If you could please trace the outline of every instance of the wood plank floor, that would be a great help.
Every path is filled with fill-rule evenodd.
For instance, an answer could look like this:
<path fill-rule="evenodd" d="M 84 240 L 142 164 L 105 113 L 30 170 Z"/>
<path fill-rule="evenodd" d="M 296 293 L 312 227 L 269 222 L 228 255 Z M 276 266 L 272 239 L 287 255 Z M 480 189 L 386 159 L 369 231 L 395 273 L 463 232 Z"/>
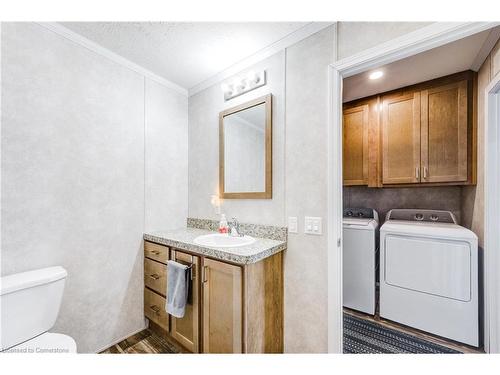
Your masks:
<path fill-rule="evenodd" d="M 179 345 L 168 339 L 159 335 L 150 329 L 148 328 L 118 343 L 99 353 L 100 354 L 179 354 L 186 353 L 188 352 Z"/>
<path fill-rule="evenodd" d="M 179 354 L 188 352 L 178 344 L 148 328 L 104 350 L 99 354 Z M 485 352 L 480 348 L 475 348 L 436 336 L 408 327 L 380 318 L 378 315 L 374 316 L 369 315 L 352 310 L 344 308 L 344 313 L 353 315 L 359 318 L 374 322 L 383 326 L 397 330 L 464 353 L 472 353 L 476 354 Z"/>
<path fill-rule="evenodd" d="M 465 353 L 470 354 L 479 354 L 485 352 L 480 348 L 476 348 L 460 343 L 437 336 L 409 327 L 381 318 L 378 313 L 374 316 L 366 314 L 346 308 L 344 308 L 344 313 L 379 324 L 382 326 L 406 333 L 425 340 Z"/>

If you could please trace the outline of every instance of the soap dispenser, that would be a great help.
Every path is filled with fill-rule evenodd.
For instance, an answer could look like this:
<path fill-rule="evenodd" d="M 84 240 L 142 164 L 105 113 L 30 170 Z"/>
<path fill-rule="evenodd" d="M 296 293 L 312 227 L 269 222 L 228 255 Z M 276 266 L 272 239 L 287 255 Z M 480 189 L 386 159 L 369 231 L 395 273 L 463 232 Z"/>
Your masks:
<path fill-rule="evenodd" d="M 228 223 L 225 214 L 221 214 L 221 216 L 219 224 L 219 233 L 228 233 Z"/>

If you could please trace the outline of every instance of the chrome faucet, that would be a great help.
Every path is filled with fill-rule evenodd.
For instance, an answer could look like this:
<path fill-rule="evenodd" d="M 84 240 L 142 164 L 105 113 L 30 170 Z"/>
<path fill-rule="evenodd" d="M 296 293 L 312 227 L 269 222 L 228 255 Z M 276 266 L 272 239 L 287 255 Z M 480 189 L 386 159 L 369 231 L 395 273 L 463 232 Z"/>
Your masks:
<path fill-rule="evenodd" d="M 243 237 L 244 235 L 240 229 L 240 225 L 236 217 L 233 217 L 231 223 L 229 223 L 229 234 L 230 236 L 239 237 Z"/>

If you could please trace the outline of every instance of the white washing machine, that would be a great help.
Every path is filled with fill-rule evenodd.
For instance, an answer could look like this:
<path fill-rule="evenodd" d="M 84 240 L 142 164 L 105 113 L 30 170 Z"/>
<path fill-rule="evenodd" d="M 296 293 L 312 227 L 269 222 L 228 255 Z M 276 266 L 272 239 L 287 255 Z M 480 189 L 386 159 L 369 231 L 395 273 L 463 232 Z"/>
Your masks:
<path fill-rule="evenodd" d="M 479 346 L 478 299 L 478 238 L 473 232 L 459 225 L 450 211 L 393 209 L 387 214 L 386 221 L 380 229 L 380 316 L 393 321 L 473 346 Z"/>
<path fill-rule="evenodd" d="M 343 305 L 348 308 L 374 315 L 376 303 L 376 293 L 377 247 L 378 214 L 375 210 L 367 208 L 344 208 L 343 229 Z"/>

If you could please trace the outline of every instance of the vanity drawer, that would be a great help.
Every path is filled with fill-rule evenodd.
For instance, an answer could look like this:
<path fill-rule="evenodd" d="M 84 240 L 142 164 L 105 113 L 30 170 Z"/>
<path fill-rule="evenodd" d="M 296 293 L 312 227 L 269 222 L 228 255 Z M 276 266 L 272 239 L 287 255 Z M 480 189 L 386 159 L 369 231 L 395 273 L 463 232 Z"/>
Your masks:
<path fill-rule="evenodd" d="M 168 259 L 169 248 L 165 246 L 146 241 L 144 241 L 144 256 L 151 259 L 164 263 L 166 263 Z"/>
<path fill-rule="evenodd" d="M 144 312 L 146 317 L 167 331 L 169 330 L 169 319 L 168 315 L 165 310 L 166 300 L 165 298 L 145 288 L 144 291 Z"/>
<path fill-rule="evenodd" d="M 144 263 L 144 282 L 146 286 L 163 295 L 167 294 L 166 293 L 167 279 L 167 266 L 164 264 L 145 258 Z"/>

